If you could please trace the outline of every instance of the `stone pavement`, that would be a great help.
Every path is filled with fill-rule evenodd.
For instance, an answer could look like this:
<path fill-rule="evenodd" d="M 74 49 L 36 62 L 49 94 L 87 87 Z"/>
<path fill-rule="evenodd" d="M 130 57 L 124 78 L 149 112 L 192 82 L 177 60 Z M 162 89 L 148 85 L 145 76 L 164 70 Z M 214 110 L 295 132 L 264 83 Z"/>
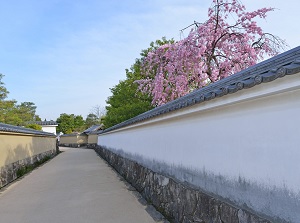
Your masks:
<path fill-rule="evenodd" d="M 5 188 L 0 191 L 0 223 L 97 223 L 145 223 L 164 222 L 161 215 L 154 210 L 151 206 L 147 206 L 139 196 L 120 178 L 116 172 L 101 159 L 93 150 L 72 148 L 61 148 L 64 152 L 24 177 Z"/>

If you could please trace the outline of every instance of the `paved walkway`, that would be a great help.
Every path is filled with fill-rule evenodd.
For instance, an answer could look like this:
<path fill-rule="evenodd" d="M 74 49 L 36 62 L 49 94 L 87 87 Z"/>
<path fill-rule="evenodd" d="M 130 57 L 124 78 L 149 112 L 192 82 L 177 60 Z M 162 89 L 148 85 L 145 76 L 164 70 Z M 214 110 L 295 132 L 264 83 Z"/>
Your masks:
<path fill-rule="evenodd" d="M 97 223 L 149 223 L 160 222 L 159 220 L 155 221 L 151 216 L 155 212 L 147 211 L 149 207 L 143 205 L 138 198 L 109 166 L 92 150 L 85 149 L 65 148 L 61 148 L 65 151 L 47 163 L 16 182 L 0 191 L 0 223 Z"/>

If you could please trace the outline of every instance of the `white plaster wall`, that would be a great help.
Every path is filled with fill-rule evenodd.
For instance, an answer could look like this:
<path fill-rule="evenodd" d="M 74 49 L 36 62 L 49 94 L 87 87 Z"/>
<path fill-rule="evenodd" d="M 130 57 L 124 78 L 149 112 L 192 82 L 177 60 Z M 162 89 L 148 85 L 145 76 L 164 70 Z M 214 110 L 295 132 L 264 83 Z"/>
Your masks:
<path fill-rule="evenodd" d="M 127 152 L 139 154 L 149 158 L 199 169 L 204 168 L 215 173 L 235 178 L 240 176 L 269 185 L 284 186 L 289 188 L 296 192 L 300 192 L 300 148 L 299 144 L 300 138 L 300 91 L 299 74 L 281 79 L 230 95 L 226 96 L 194 106 L 203 107 L 213 103 L 219 105 L 203 111 L 195 111 L 188 113 L 183 110 L 164 115 L 159 122 L 152 121 L 147 124 L 143 124 L 100 135 L 97 144 L 116 149 L 121 149 Z M 269 93 L 262 97 L 258 97 L 256 93 L 261 91 Z M 270 93 L 271 88 L 276 94 Z M 227 104 L 219 104 L 225 101 Z M 177 117 L 173 114 L 178 112 Z M 240 102 L 235 100 L 241 98 Z M 168 120 L 168 116 L 173 117 Z"/>
<path fill-rule="evenodd" d="M 42 126 L 42 131 L 52 133 L 56 135 L 56 126 Z"/>
<path fill-rule="evenodd" d="M 236 180 L 241 177 L 249 182 L 268 188 L 279 188 L 300 195 L 300 148 L 299 144 L 300 138 L 300 73 L 297 74 L 280 79 L 229 95 L 160 116 L 154 119 L 103 134 L 98 136 L 98 145 L 114 149 L 120 149 L 127 153 L 139 155 L 147 159 L 151 159 L 169 164 L 197 170 L 204 170 L 215 175 L 220 175 L 230 180 Z"/>

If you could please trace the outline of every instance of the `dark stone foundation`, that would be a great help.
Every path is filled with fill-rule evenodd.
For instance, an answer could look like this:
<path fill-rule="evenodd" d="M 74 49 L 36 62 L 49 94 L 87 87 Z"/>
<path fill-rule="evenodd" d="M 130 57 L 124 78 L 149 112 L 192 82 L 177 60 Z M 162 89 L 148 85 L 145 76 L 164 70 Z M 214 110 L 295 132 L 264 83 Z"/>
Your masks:
<path fill-rule="evenodd" d="M 190 223 L 194 222 L 201 223 L 270 223 L 271 221 L 262 218 L 254 214 L 247 210 L 240 208 L 216 198 L 190 186 L 183 183 L 179 182 L 174 179 L 158 174 L 134 161 L 130 160 L 97 145 L 94 150 L 111 165 L 123 177 L 150 203 L 171 222 L 179 223 Z"/>
<path fill-rule="evenodd" d="M 88 144 L 84 144 L 72 143 L 73 144 L 65 143 L 59 143 L 59 146 L 66 147 L 68 147 L 77 148 L 86 146 Z"/>
<path fill-rule="evenodd" d="M 97 143 L 88 143 L 87 146 L 87 148 L 91 149 L 95 149 L 97 147 Z"/>
<path fill-rule="evenodd" d="M 36 155 L 26 158 L 4 166 L 0 168 L 0 188 L 5 186 L 13 181 L 17 179 L 17 171 L 21 168 L 28 166 L 33 165 L 37 162 L 48 156 L 51 157 L 55 156 L 56 154 L 56 150 L 52 150 Z"/>

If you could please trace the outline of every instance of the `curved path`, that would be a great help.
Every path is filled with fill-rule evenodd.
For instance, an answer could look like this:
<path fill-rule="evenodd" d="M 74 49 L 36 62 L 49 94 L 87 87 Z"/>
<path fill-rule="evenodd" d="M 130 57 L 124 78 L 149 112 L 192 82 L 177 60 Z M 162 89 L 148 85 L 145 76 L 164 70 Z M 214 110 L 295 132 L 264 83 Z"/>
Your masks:
<path fill-rule="evenodd" d="M 0 223 L 65 223 L 143 223 L 148 223 L 161 222 L 158 216 L 154 221 L 155 215 L 160 216 L 156 213 L 147 211 L 149 207 L 143 205 L 133 191 L 130 191 L 128 186 L 122 180 L 93 150 L 86 149 L 62 148 L 64 152 L 18 181 L 0 191 Z"/>

